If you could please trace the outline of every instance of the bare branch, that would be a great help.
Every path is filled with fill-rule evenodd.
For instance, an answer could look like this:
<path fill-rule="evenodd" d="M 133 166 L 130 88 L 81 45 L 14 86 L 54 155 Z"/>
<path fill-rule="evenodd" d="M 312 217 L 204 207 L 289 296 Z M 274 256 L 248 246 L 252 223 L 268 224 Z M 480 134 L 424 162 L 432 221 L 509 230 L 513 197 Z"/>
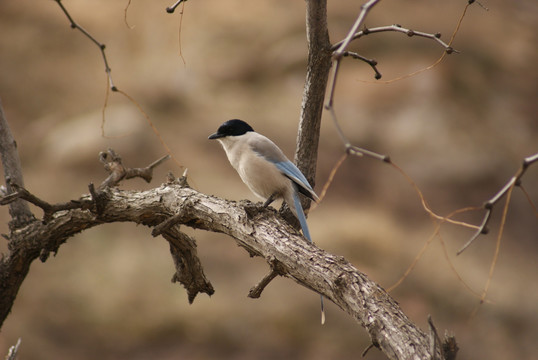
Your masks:
<path fill-rule="evenodd" d="M 105 51 L 105 44 L 101 43 L 95 39 L 92 35 L 77 23 L 76 23 L 62 3 L 61 0 L 55 0 L 62 10 L 70 22 L 71 28 L 79 30 L 85 36 L 92 41 L 95 45 L 99 47 L 105 66 L 105 72 L 107 73 L 107 77 L 109 81 L 109 86 L 112 91 L 117 91 L 117 87 L 114 85 L 111 74 L 111 69 L 109 66 Z"/>
<path fill-rule="evenodd" d="M 174 184 L 168 184 L 146 191 L 125 191 L 115 188 L 106 188 L 101 191 L 106 198 L 102 213 L 96 217 L 94 213 L 79 209 L 75 209 L 59 213 L 48 223 L 34 222 L 22 231 L 11 234 L 12 249 L 25 249 L 12 252 L 0 262 L 0 279 L 16 279 L 12 281 L 0 281 L 0 318 L 5 319 L 15 295 L 32 260 L 38 257 L 43 249 L 54 249 L 78 232 L 107 222 L 133 222 L 152 227 L 175 215 L 178 223 L 162 232 L 163 236 L 183 254 L 182 246 L 192 249 L 194 241 L 176 232 L 177 225 L 182 224 L 195 228 L 224 233 L 230 236 L 251 254 L 262 256 L 269 262 L 277 261 L 287 277 L 331 300 L 366 328 L 372 339 L 391 359 L 412 358 L 429 358 L 430 354 L 428 337 L 405 316 L 395 301 L 381 288 L 341 257 L 331 255 L 309 243 L 274 210 L 261 208 L 256 212 L 246 210 L 243 204 L 248 202 L 235 203 L 202 194 L 192 189 Z M 192 272 L 185 279 L 196 277 L 205 287 L 206 293 L 211 294 L 210 283 L 204 280 L 201 272 Z M 176 267 L 184 268 L 184 258 L 175 256 Z M 188 290 L 190 300 L 194 299 L 192 292 L 202 288 L 197 285 Z M 84 195 L 81 200 L 91 200 L 90 196 Z M 401 344 L 414 344 L 410 348 Z M 21 279 L 21 263 L 24 274 Z M 195 253 L 189 259 L 196 259 Z M 189 289 L 178 275 L 179 280 Z M 31 243 L 25 239 L 34 239 Z"/>
<path fill-rule="evenodd" d="M 354 35 L 357 31 L 363 24 L 368 13 L 380 0 L 370 0 L 361 6 L 361 10 L 355 22 L 348 33 L 345 39 L 341 42 L 339 46 L 333 54 L 333 58 L 337 61 L 342 57 L 345 50 L 349 44 L 353 39 Z"/>
<path fill-rule="evenodd" d="M 170 155 L 166 155 L 144 168 L 126 168 L 123 166 L 121 157 L 115 153 L 111 148 L 106 152 L 102 152 L 99 154 L 99 158 L 104 167 L 110 174 L 101 184 L 98 188 L 102 189 L 111 186 L 116 186 L 121 180 L 139 177 L 143 179 L 147 182 L 151 182 L 153 174 L 153 169 L 167 160 L 170 159 Z"/>
<path fill-rule="evenodd" d="M 10 130 L 0 99 L 0 154 L 6 182 L 6 195 L 14 192 L 13 185 L 24 186 L 22 167 L 17 149 L 17 145 Z M 9 223 L 9 227 L 13 229 L 22 227 L 35 219 L 27 203 L 21 200 L 14 199 L 14 201 L 9 202 L 9 211 L 12 219 Z"/>
<path fill-rule="evenodd" d="M 10 184 L 14 190 L 15 188 L 15 192 L 1 198 L 0 199 L 0 205 L 10 204 L 18 199 L 24 200 L 41 208 L 44 213 L 43 222 L 46 223 L 50 221 L 54 213 L 65 210 L 80 209 L 89 209 L 93 207 L 93 201 L 88 201 L 72 200 L 65 203 L 51 204 L 39 198 L 31 193 L 26 189 L 14 184 Z"/>
<path fill-rule="evenodd" d="M 184 286 L 187 292 L 189 304 L 192 304 L 198 293 L 205 293 L 210 296 L 214 293 L 214 288 L 205 275 L 199 258 L 197 254 L 197 248 L 195 239 L 180 231 L 178 226 L 174 226 L 164 231 L 162 235 L 169 243 L 171 253 L 176 270 L 171 280 L 173 283 L 178 282 Z"/>
<path fill-rule="evenodd" d="M 431 315 L 428 315 L 427 319 L 430 330 L 430 346 L 431 360 L 435 360 L 435 350 L 440 342 L 440 341 L 436 328 L 433 323 L 433 321 Z M 444 358 L 443 350 L 441 347 L 441 358 Z"/>
<path fill-rule="evenodd" d="M 183 2 L 185 2 L 188 0 L 179 0 L 171 6 L 167 7 L 166 10 L 167 13 L 174 13 L 175 9 Z"/>
<path fill-rule="evenodd" d="M 373 344 L 375 343 L 370 343 L 363 351 L 361 354 L 361 357 L 365 357 L 369 351 L 370 350 L 374 347 L 378 347 L 378 345 Z"/>
<path fill-rule="evenodd" d="M 361 6 L 361 10 L 353 25 L 344 39 L 330 47 L 333 52 L 332 57 L 332 66 L 331 85 L 328 92 L 328 97 L 325 108 L 330 111 L 335 127 L 347 151 L 353 154 L 358 154 L 367 155 L 386 162 L 390 162 L 388 156 L 377 154 L 370 151 L 358 148 L 350 148 L 351 145 L 345 136 L 337 121 L 334 109 L 334 99 L 338 74 L 341 60 L 345 56 L 350 56 L 367 62 L 374 70 L 376 79 L 380 79 L 381 75 L 377 69 L 377 62 L 346 50 L 351 41 L 369 34 L 391 31 L 403 33 L 409 36 L 417 36 L 432 39 L 445 48 L 445 55 L 457 52 L 450 46 L 462 20 L 466 10 L 470 3 L 466 6 L 457 27 L 448 44 L 440 39 L 441 35 L 440 33 L 433 34 L 404 28 L 400 25 L 396 25 L 377 27 L 369 29 L 365 27 L 362 31 L 357 31 L 364 23 L 366 17 L 369 12 L 380 0 L 369 0 Z"/>
<path fill-rule="evenodd" d="M 352 145 L 345 135 L 344 132 L 340 126 L 333 106 L 331 105 L 326 105 L 326 109 L 330 112 L 333 123 L 339 135 L 341 140 L 344 144 L 346 153 L 350 155 L 359 156 L 363 156 L 363 155 L 388 163 L 392 163 L 389 156 L 373 152 L 356 146 Z"/>
<path fill-rule="evenodd" d="M 248 297 L 253 298 L 260 298 L 261 294 L 267 285 L 276 277 L 285 275 L 285 268 L 275 259 L 268 261 L 270 265 L 271 269 L 270 273 L 263 278 L 257 285 L 250 289 Z"/>
<path fill-rule="evenodd" d="M 470 239 L 458 250 L 457 255 L 461 254 L 466 249 L 482 234 L 487 234 L 489 230 L 487 226 L 491 217 L 493 208 L 504 195 L 513 187 L 521 185 L 521 179 L 530 165 L 538 162 L 538 153 L 525 158 L 521 166 L 513 177 L 491 198 L 484 203 L 483 207 L 486 211 L 480 226 Z"/>
<path fill-rule="evenodd" d="M 357 59 L 361 60 L 365 62 L 371 66 L 375 73 L 375 79 L 381 79 L 382 75 L 381 74 L 378 70 L 376 66 L 377 65 L 377 61 L 373 59 L 369 59 L 363 56 L 353 52 L 346 51 L 343 54 L 344 57 L 348 56 Z"/>
<path fill-rule="evenodd" d="M 306 24 L 308 48 L 308 58 L 306 78 L 303 93 L 299 127 L 297 137 L 297 147 L 294 161 L 313 187 L 315 183 L 318 148 L 324 100 L 331 60 L 329 35 L 327 25 L 327 0 L 306 0 Z M 306 210 L 311 206 L 308 200 L 303 206 Z"/>
<path fill-rule="evenodd" d="M 111 148 L 106 152 L 101 152 L 99 157 L 106 170 L 111 173 L 107 179 L 100 185 L 99 190 L 95 190 L 93 184 L 89 185 L 90 194 L 92 195 L 92 199 L 86 199 L 72 200 L 65 203 L 51 204 L 39 198 L 23 187 L 8 181 L 8 185 L 15 191 L 7 195 L 0 197 L 0 205 L 12 204 L 19 200 L 24 200 L 37 206 L 44 211 L 43 223 L 49 222 L 54 214 L 60 211 L 76 209 L 81 209 L 83 210 L 94 209 L 99 215 L 104 207 L 104 198 L 101 190 L 109 186 L 115 186 L 122 180 L 137 177 L 141 177 L 149 183 L 151 181 L 153 169 L 171 157 L 168 155 L 164 156 L 151 164 L 144 168 L 127 168 L 123 167 L 120 156 L 115 153 Z"/>
<path fill-rule="evenodd" d="M 21 343 L 21 338 L 18 338 L 16 344 L 10 347 L 7 355 L 6 356 L 5 360 L 16 360 Z"/>
<path fill-rule="evenodd" d="M 393 25 L 371 28 L 366 28 L 356 33 L 352 36 L 352 40 L 358 39 L 363 36 L 375 33 L 386 32 L 398 32 L 406 34 L 410 37 L 415 36 L 427 38 L 435 41 L 445 48 L 445 52 L 449 54 L 454 53 L 458 53 L 458 51 L 454 50 L 450 45 L 441 40 L 441 33 L 435 33 L 435 34 L 423 32 L 405 28 L 398 24 Z M 343 44 L 344 40 L 332 45 L 332 50 L 337 50 Z M 342 55 L 345 56 L 343 52 Z"/>

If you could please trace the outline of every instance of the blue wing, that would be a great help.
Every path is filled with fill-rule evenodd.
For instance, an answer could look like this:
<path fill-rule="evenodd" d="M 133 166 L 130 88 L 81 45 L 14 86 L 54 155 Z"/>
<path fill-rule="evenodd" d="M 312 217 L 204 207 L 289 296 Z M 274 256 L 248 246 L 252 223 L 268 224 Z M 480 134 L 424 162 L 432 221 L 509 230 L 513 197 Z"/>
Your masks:
<path fill-rule="evenodd" d="M 308 181 L 302 173 L 284 154 L 272 141 L 264 136 L 257 133 L 252 133 L 249 143 L 253 151 L 275 165 L 282 173 L 284 175 L 297 185 L 297 190 L 314 201 L 319 200 Z"/>
<path fill-rule="evenodd" d="M 316 195 L 308 181 L 302 173 L 291 161 L 287 160 L 288 161 L 275 162 L 275 166 L 287 177 L 294 182 L 297 186 L 298 191 L 311 199 L 315 201 L 319 200 L 318 196 Z"/>

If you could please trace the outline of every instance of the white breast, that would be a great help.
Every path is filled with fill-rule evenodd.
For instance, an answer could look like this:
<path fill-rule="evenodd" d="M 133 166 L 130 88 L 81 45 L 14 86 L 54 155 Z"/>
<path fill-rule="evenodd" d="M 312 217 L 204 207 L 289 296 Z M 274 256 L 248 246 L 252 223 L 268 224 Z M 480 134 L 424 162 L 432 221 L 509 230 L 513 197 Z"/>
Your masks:
<path fill-rule="evenodd" d="M 278 198 L 285 197 L 286 193 L 292 190 L 291 181 L 280 172 L 276 166 L 253 151 L 249 143 L 252 137 L 262 136 L 256 133 L 250 132 L 244 135 L 229 137 L 218 139 L 222 145 L 232 166 L 234 167 L 243 181 L 255 195 L 265 200 L 274 194 Z"/>

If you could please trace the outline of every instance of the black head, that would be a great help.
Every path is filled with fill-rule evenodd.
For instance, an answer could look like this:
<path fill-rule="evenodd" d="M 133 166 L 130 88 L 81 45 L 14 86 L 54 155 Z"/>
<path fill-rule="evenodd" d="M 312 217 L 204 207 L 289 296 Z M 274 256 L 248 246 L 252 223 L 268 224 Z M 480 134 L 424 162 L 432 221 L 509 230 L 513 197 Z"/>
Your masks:
<path fill-rule="evenodd" d="M 250 131 L 254 131 L 252 127 L 247 123 L 241 120 L 237 119 L 233 119 L 225 122 L 218 128 L 217 132 L 213 134 L 208 137 L 210 139 L 216 139 L 228 136 L 239 136 L 244 134 Z"/>

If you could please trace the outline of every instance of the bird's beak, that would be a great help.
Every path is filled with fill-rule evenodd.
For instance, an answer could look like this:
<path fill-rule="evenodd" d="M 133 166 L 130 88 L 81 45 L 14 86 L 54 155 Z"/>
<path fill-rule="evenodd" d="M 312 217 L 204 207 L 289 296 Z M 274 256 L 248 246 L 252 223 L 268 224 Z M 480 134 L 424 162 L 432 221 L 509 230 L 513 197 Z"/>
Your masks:
<path fill-rule="evenodd" d="M 215 133 L 211 135 L 207 138 L 210 139 L 217 139 L 223 137 L 223 135 L 218 133 Z"/>

